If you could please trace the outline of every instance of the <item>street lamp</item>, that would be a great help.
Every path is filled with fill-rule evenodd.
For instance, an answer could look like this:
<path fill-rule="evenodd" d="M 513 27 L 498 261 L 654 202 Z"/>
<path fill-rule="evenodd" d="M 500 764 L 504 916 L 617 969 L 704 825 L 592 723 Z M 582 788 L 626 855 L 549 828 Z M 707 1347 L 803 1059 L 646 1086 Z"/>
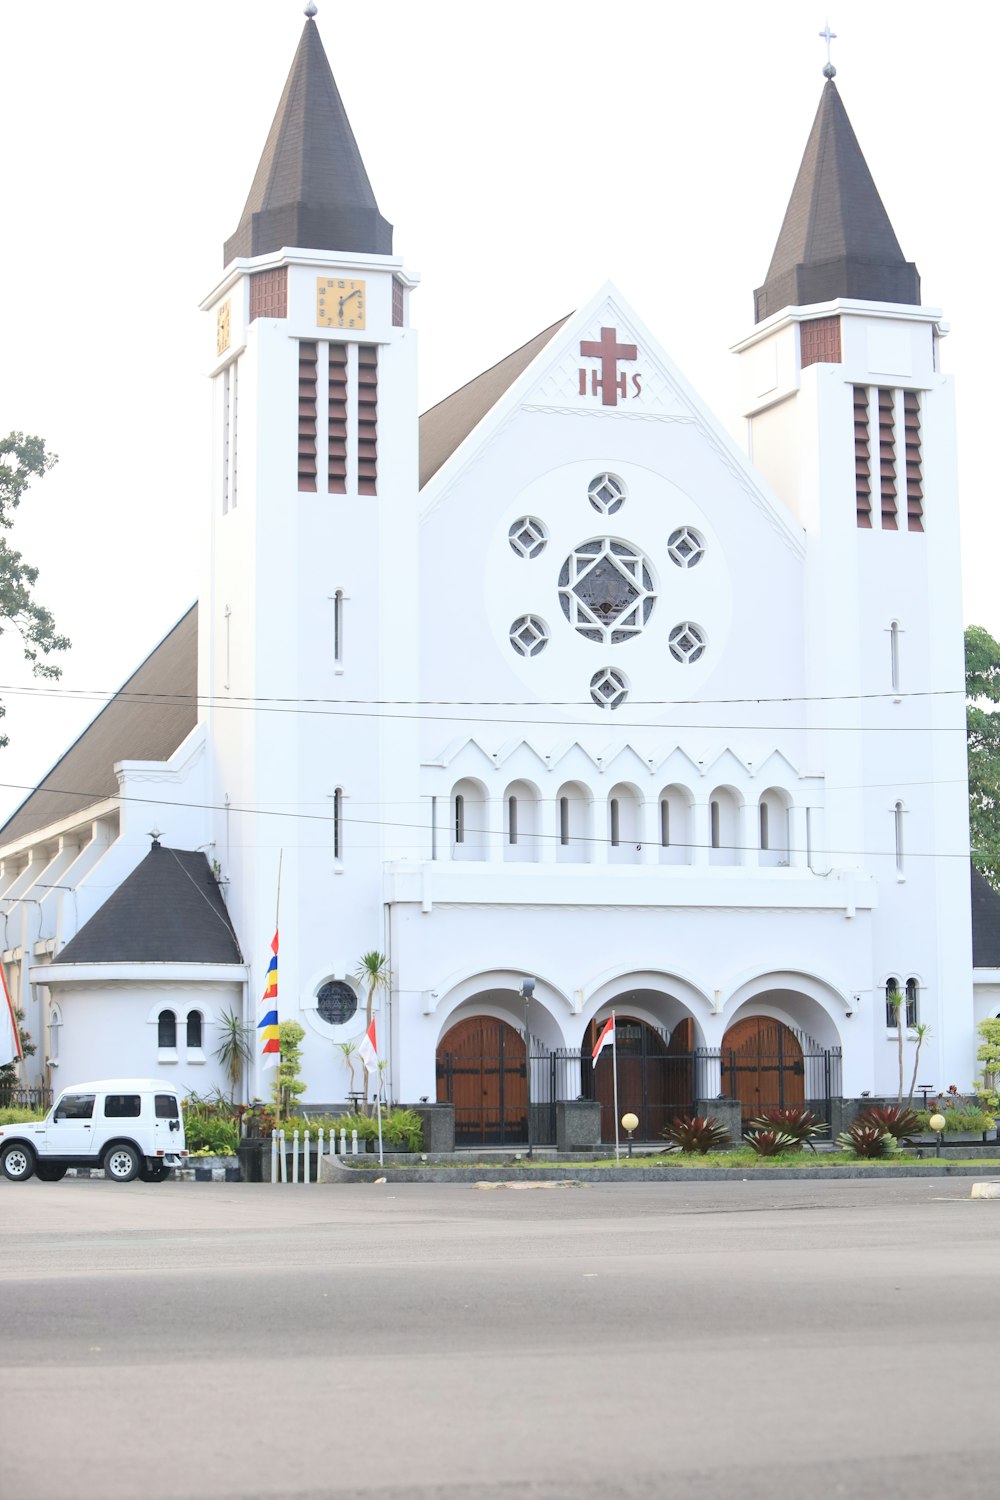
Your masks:
<path fill-rule="evenodd" d="M 531 1066 L 529 1020 L 529 1003 L 534 992 L 536 980 L 532 977 L 523 977 L 518 990 L 524 1002 L 525 1022 L 526 1082 L 527 1108 L 527 1155 L 530 1160 L 533 1155 L 532 1137 Z"/>
<path fill-rule="evenodd" d="M 638 1128 L 639 1122 L 637 1115 L 632 1112 L 626 1112 L 621 1118 L 621 1124 L 628 1134 L 628 1157 L 632 1159 L 633 1132 Z"/>
<path fill-rule="evenodd" d="M 946 1121 L 944 1116 L 938 1112 L 930 1116 L 928 1123 L 930 1130 L 936 1133 L 937 1139 L 935 1155 L 939 1158 L 942 1142 L 942 1133 L 946 1126 Z"/>

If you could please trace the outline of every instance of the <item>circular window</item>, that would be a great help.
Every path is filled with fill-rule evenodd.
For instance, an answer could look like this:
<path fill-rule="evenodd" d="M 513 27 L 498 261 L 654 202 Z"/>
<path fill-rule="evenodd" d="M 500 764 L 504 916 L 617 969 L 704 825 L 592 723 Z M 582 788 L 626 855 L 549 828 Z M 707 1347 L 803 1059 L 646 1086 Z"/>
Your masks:
<path fill-rule="evenodd" d="M 358 1010 L 358 998 L 352 987 L 343 981 L 328 981 L 322 985 L 317 994 L 317 1008 L 320 1018 L 328 1024 L 336 1026 L 342 1025 L 351 1020 Z"/>
<path fill-rule="evenodd" d="M 601 707 L 615 709 L 627 699 L 629 684 L 623 673 L 614 668 L 606 668 L 593 675 L 590 684 L 590 694 L 594 703 Z"/>
<path fill-rule="evenodd" d="M 698 660 L 703 653 L 707 642 L 704 630 L 689 621 L 676 626 L 671 630 L 668 641 L 670 652 L 674 659 L 684 664 L 690 664 Z"/>
<path fill-rule="evenodd" d="M 616 513 L 623 505 L 627 492 L 622 481 L 611 473 L 602 473 L 592 480 L 588 488 L 588 499 L 593 508 L 602 514 L 609 515 Z"/>
<path fill-rule="evenodd" d="M 681 568 L 690 568 L 696 566 L 704 555 L 705 546 L 703 538 L 691 528 L 686 526 L 672 532 L 668 540 L 668 552 L 673 562 Z"/>
<path fill-rule="evenodd" d="M 546 530 L 542 522 L 535 517 L 525 516 L 515 521 L 509 531 L 509 543 L 516 555 L 524 559 L 531 559 L 537 556 L 543 551 L 548 539 Z"/>
<path fill-rule="evenodd" d="M 528 615 L 517 618 L 510 627 L 509 638 L 512 646 L 519 655 L 529 657 L 539 654 L 545 647 L 549 638 L 548 629 L 544 622 L 536 616 Z"/>
<path fill-rule="evenodd" d="M 576 630 L 586 638 L 602 644 L 617 644 L 641 633 L 651 614 L 656 598 L 651 571 L 643 554 L 627 543 L 607 538 L 593 539 L 581 544 L 565 562 L 559 576 L 559 597 L 564 614 Z"/>

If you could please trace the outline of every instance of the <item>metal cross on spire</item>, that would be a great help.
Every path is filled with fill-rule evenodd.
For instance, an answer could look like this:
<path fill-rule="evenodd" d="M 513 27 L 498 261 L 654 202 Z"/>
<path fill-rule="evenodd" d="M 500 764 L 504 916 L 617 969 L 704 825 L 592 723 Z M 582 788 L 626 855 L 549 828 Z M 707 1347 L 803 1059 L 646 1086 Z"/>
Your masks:
<path fill-rule="evenodd" d="M 828 19 L 825 24 L 824 30 L 819 33 L 819 36 L 826 41 L 827 55 L 827 62 L 823 69 L 823 74 L 828 80 L 832 80 L 836 74 L 836 69 L 831 60 L 831 41 L 837 38 L 837 34 L 831 31 Z"/>

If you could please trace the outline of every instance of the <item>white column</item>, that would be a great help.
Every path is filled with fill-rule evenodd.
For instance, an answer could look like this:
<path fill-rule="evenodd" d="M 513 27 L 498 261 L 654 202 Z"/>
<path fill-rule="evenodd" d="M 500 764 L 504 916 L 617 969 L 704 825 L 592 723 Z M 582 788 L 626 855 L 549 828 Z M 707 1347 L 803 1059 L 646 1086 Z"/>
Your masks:
<path fill-rule="evenodd" d="M 651 798 L 647 796 L 643 802 L 641 812 L 642 848 L 639 861 L 645 865 L 654 865 L 659 863 L 660 830 L 659 825 L 659 796 Z"/>
<path fill-rule="evenodd" d="M 745 801 L 740 809 L 739 826 L 739 839 L 740 847 L 736 863 L 744 866 L 756 868 L 759 864 L 759 810 L 757 802 Z"/>
<path fill-rule="evenodd" d="M 691 863 L 697 866 L 707 866 L 710 862 L 711 829 L 710 806 L 708 802 L 695 801 L 691 808 L 691 822 L 692 836 Z"/>
<path fill-rule="evenodd" d="M 806 822 L 807 810 L 803 805 L 793 804 L 788 813 L 789 863 L 791 867 L 804 868 L 807 864 L 807 833 Z"/>

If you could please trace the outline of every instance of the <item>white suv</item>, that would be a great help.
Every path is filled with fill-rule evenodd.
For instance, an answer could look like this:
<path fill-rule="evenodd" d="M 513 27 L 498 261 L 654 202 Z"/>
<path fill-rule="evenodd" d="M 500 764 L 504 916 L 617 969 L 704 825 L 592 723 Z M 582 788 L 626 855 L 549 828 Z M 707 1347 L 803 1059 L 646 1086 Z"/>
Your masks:
<path fill-rule="evenodd" d="M 106 1177 L 118 1182 L 127 1182 L 138 1176 L 144 1181 L 163 1181 L 187 1155 L 180 1097 L 174 1088 L 157 1080 L 115 1079 L 77 1085 L 63 1091 L 45 1120 L 0 1126 L 0 1168 L 10 1181 L 23 1182 L 35 1174 L 44 1182 L 60 1181 L 69 1167 L 103 1167 Z"/>

